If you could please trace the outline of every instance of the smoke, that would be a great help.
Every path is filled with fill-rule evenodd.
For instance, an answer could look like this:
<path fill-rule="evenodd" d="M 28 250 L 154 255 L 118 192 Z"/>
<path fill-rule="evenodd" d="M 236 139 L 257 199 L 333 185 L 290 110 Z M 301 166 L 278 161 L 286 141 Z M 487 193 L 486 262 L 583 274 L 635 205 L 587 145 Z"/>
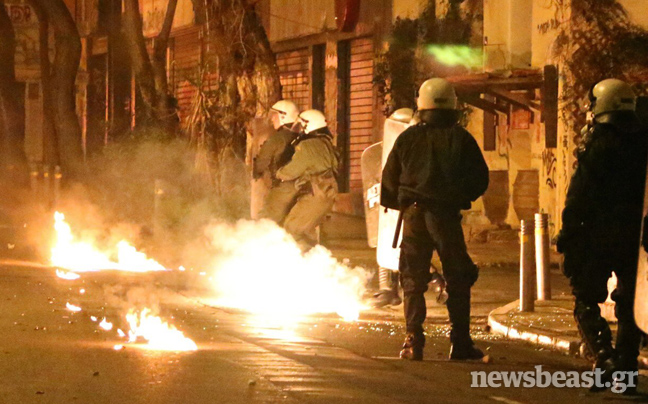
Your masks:
<path fill-rule="evenodd" d="M 200 153 L 186 140 L 129 139 L 109 146 L 88 161 L 88 175 L 80 182 L 66 188 L 56 206 L 57 210 L 64 212 L 73 229 L 83 229 L 83 236 L 96 241 L 99 246 L 110 246 L 122 239 L 126 239 L 168 267 L 176 267 L 180 265 L 194 265 L 194 262 L 184 262 L 182 253 L 187 246 L 196 244 L 203 236 L 203 229 L 215 218 L 229 222 L 249 216 L 249 179 L 247 169 L 243 161 L 228 150 L 211 159 Z"/>
<path fill-rule="evenodd" d="M 346 319 L 355 319 L 363 308 L 362 299 L 371 274 L 359 267 L 353 268 L 338 262 L 325 247 L 317 246 L 304 254 L 290 235 L 270 220 L 252 221 L 247 219 L 250 209 L 249 172 L 243 161 L 229 151 L 210 160 L 185 141 L 129 140 L 109 146 L 88 162 L 89 174 L 82 182 L 66 188 L 57 204 L 57 210 L 62 211 L 76 236 L 103 251 L 112 251 L 117 243 L 124 239 L 166 267 L 175 271 L 158 274 L 168 283 L 146 287 L 130 284 L 124 276 L 119 284 L 107 287 L 104 291 L 107 304 L 124 312 L 135 307 L 147 307 L 158 313 L 160 303 L 171 298 L 171 290 L 190 288 L 194 294 L 215 296 L 221 305 L 269 315 L 293 318 L 311 313 L 337 313 Z M 176 271 L 182 265 L 187 271 Z"/>
<path fill-rule="evenodd" d="M 352 268 L 338 262 L 325 247 L 317 246 L 304 254 L 293 238 L 273 222 L 268 220 L 255 221 L 241 220 L 235 224 L 217 223 L 210 226 L 207 231 L 213 256 L 208 272 L 220 304 L 266 315 L 293 317 L 313 313 L 336 313 L 347 319 L 355 319 L 363 308 L 362 300 L 366 285 L 371 275 L 361 267 Z"/>

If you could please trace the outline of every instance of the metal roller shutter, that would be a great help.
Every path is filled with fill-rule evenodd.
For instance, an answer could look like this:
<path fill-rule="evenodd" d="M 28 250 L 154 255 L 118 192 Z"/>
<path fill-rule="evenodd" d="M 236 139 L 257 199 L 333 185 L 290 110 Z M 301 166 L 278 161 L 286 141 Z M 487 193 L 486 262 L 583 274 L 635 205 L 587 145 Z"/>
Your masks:
<path fill-rule="evenodd" d="M 361 38 L 350 41 L 350 68 L 349 133 L 349 158 L 350 162 L 349 185 L 351 190 L 362 190 L 362 179 L 360 163 L 362 152 L 373 143 L 374 92 L 372 83 L 374 74 L 374 47 L 372 38 Z"/>
<path fill-rule="evenodd" d="M 173 40 L 173 73 L 170 80 L 173 84 L 174 94 L 178 101 L 179 111 L 179 115 L 181 119 L 186 118 L 191 110 L 193 100 L 196 93 L 196 89 L 195 84 L 201 60 L 201 42 L 200 33 L 198 29 L 191 29 L 175 34 Z"/>
<path fill-rule="evenodd" d="M 283 98 L 295 102 L 300 109 L 302 111 L 310 108 L 310 48 L 303 48 L 295 50 L 277 53 L 276 55 L 282 89 L 282 94 Z"/>

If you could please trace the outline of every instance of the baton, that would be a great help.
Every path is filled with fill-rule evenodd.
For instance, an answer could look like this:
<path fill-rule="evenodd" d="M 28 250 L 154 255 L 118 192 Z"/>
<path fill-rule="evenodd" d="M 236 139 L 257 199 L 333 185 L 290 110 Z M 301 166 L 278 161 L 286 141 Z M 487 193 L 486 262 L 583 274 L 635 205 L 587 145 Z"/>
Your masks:
<path fill-rule="evenodd" d="M 394 249 L 398 248 L 398 242 L 401 230 L 403 219 L 403 209 L 399 210 L 399 214 L 397 223 L 393 240 L 392 247 Z"/>

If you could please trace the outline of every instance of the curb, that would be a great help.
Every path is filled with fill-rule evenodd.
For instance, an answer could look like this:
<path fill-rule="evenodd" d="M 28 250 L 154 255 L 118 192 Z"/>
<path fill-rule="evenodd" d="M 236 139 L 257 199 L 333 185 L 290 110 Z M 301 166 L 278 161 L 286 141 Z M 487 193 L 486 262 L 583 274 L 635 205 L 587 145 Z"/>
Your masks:
<path fill-rule="evenodd" d="M 579 338 L 568 338 L 555 335 L 542 334 L 531 328 L 526 326 L 512 326 L 504 324 L 505 323 L 498 318 L 509 315 L 507 314 L 519 307 L 519 299 L 492 311 L 488 314 L 488 324 L 491 328 L 491 332 L 501 335 L 508 339 L 526 341 L 541 346 L 550 348 L 574 355 L 579 353 L 581 342 Z"/>

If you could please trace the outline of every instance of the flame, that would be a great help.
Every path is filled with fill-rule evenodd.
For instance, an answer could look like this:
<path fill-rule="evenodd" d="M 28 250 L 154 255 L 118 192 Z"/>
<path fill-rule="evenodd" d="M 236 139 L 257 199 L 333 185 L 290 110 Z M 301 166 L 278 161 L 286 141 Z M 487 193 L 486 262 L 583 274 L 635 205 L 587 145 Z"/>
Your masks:
<path fill-rule="evenodd" d="M 116 247 L 117 261 L 110 260 L 111 254 L 103 252 L 96 248 L 91 241 L 82 241 L 76 240 L 69 225 L 65 221 L 64 213 L 56 212 L 54 226 L 56 233 L 56 239 L 55 244 L 51 251 L 51 259 L 52 265 L 77 272 L 108 270 L 115 270 L 136 272 L 163 271 L 167 269 L 152 259 L 148 258 L 145 254 L 138 251 L 126 241 L 120 241 Z"/>
<path fill-rule="evenodd" d="M 66 307 L 69 311 L 74 312 L 78 312 L 82 311 L 81 307 L 77 306 L 74 305 L 68 302 L 67 304 L 66 302 Z"/>
<path fill-rule="evenodd" d="M 197 345 L 190 339 L 184 336 L 184 334 L 173 326 L 166 323 L 160 317 L 152 315 L 150 309 L 144 309 L 140 312 L 131 309 L 126 317 L 130 327 L 128 334 L 129 338 L 128 342 L 131 343 L 137 342 L 138 338 L 142 338 L 148 342 L 146 348 L 154 350 L 175 351 L 192 351 L 197 350 Z"/>
<path fill-rule="evenodd" d="M 104 318 L 99 324 L 99 327 L 106 331 L 108 331 L 112 330 L 113 326 L 113 324 L 109 322 Z"/>
<path fill-rule="evenodd" d="M 67 280 L 75 280 L 80 278 L 80 275 L 76 273 L 64 271 L 57 269 L 56 274 L 59 278 Z"/>
<path fill-rule="evenodd" d="M 362 301 L 369 275 L 363 268 L 351 268 L 337 261 L 325 247 L 317 246 L 303 254 L 295 241 L 281 228 L 271 221 L 239 221 L 236 225 L 218 224 L 211 229 L 212 244 L 218 252 L 213 263 L 212 282 L 217 294 L 218 304 L 241 309 L 284 323 L 294 321 L 304 315 L 320 313 L 336 313 L 346 320 L 352 321 L 358 318 L 360 312 L 366 308 Z"/>

